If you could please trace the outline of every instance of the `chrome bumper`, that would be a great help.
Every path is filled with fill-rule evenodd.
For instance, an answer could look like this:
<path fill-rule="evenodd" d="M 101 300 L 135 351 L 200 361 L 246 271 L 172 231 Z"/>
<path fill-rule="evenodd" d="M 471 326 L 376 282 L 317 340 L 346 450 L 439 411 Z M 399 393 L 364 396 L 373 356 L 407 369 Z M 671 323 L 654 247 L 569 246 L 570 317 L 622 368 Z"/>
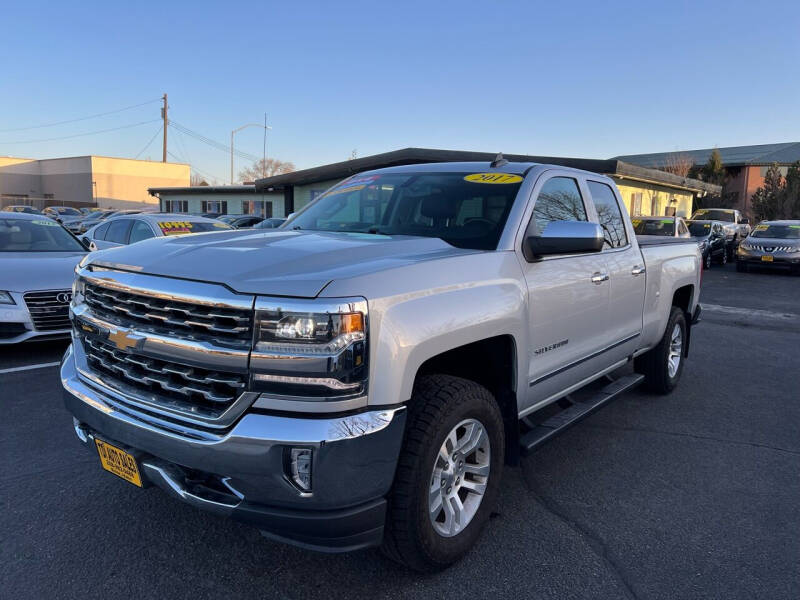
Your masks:
<path fill-rule="evenodd" d="M 97 437 L 122 447 L 137 456 L 146 484 L 157 485 L 173 496 L 200 508 L 252 524 L 267 535 L 316 549 L 342 551 L 378 544 L 382 537 L 386 495 L 391 486 L 403 436 L 406 415 L 405 406 L 328 418 L 302 418 L 250 412 L 245 414 L 225 433 L 194 437 L 162 429 L 113 404 L 93 383 L 80 375 L 76 367 L 74 352 L 71 346 L 62 360 L 61 373 L 66 408 L 72 413 L 78 438 L 94 450 L 93 438 Z M 288 480 L 286 463 L 287 449 L 298 446 L 313 449 L 312 493 L 302 493 Z M 214 492 L 198 491 L 193 484 L 199 474 L 217 482 Z"/>

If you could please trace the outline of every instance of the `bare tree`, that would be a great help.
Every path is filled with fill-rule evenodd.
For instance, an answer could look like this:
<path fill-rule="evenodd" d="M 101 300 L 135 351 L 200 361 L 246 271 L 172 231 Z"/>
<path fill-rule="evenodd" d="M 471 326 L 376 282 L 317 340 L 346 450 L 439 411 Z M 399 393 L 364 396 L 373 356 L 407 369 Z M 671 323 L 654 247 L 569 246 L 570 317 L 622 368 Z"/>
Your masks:
<path fill-rule="evenodd" d="M 260 159 L 254 163 L 251 167 L 243 169 L 239 173 L 239 181 L 244 182 L 253 182 L 255 180 L 295 171 L 295 165 L 291 162 L 287 162 L 276 159 L 268 158 L 270 159 Z"/>
<path fill-rule="evenodd" d="M 209 185 L 205 178 L 198 173 L 195 172 L 190 174 L 190 186 L 207 186 Z"/>
<path fill-rule="evenodd" d="M 690 155 L 686 153 L 672 153 L 666 157 L 665 164 L 661 168 L 663 171 L 683 177 L 687 177 L 694 164 L 694 162 Z"/>

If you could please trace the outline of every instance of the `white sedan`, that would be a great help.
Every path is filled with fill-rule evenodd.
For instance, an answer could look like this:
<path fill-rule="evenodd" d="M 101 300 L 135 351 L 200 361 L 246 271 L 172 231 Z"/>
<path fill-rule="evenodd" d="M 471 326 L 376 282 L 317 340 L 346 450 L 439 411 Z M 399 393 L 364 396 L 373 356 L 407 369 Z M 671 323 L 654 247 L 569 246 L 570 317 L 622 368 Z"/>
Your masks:
<path fill-rule="evenodd" d="M 19 213 L 0 213 L 0 344 L 10 344 L 32 339 L 48 339 L 68 336 L 70 332 L 69 307 L 75 266 L 88 253 L 80 242 L 55 221 L 42 215 Z"/>
<path fill-rule="evenodd" d="M 88 245 L 91 250 L 102 250 L 126 245 L 156 237 L 179 235 L 217 231 L 232 230 L 232 227 L 218 220 L 184 214 L 150 213 L 142 213 L 125 216 L 118 216 L 109 218 L 87 231 L 81 238 Z"/>

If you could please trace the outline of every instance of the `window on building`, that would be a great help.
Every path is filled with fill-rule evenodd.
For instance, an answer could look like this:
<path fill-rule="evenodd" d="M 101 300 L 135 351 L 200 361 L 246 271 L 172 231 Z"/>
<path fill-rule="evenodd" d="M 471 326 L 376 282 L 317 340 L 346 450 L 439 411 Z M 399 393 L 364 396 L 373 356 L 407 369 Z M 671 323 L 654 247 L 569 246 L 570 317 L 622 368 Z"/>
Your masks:
<path fill-rule="evenodd" d="M 165 212 L 178 213 L 188 213 L 188 200 L 165 200 L 164 202 Z"/>
<path fill-rule="evenodd" d="M 658 192 L 651 192 L 651 200 L 650 215 L 659 215 L 659 205 Z"/>
<path fill-rule="evenodd" d="M 54 194 L 52 193 L 44 193 L 43 196 L 44 199 L 54 199 Z"/>
<path fill-rule="evenodd" d="M 619 205 L 612 189 L 607 185 L 599 182 L 589 181 L 588 186 L 598 217 L 598 221 L 603 230 L 605 239 L 604 248 L 616 248 L 627 245 L 628 242 L 623 219 Z"/>
<path fill-rule="evenodd" d="M 641 216 L 641 209 L 643 193 L 631 193 L 631 216 Z"/>
<path fill-rule="evenodd" d="M 201 211 L 203 213 L 212 213 L 227 214 L 227 201 L 222 200 L 202 200 Z"/>
<path fill-rule="evenodd" d="M 533 212 L 533 216 L 538 234 L 543 233 L 549 223 L 556 221 L 588 221 L 587 216 L 576 179 L 564 177 L 553 177 L 544 184 L 536 200 Z"/>

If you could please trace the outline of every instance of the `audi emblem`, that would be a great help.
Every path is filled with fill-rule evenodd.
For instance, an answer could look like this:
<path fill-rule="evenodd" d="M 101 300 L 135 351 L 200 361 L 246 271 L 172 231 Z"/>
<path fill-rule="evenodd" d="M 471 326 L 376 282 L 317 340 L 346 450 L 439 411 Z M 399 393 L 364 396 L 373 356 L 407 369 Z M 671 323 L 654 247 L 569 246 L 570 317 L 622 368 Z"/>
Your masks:
<path fill-rule="evenodd" d="M 56 301 L 62 304 L 66 304 L 70 302 L 72 298 L 72 293 L 70 292 L 63 292 L 56 295 Z"/>

